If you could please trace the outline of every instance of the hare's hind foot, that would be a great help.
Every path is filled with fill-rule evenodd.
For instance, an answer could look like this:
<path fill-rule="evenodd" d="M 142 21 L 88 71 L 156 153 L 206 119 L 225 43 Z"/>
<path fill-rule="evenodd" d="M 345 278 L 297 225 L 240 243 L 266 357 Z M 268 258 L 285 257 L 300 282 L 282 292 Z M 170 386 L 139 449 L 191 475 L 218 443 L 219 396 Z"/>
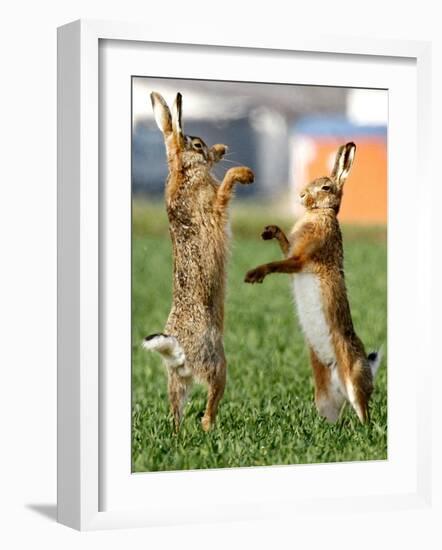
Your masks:
<path fill-rule="evenodd" d="M 214 425 L 220 400 L 224 393 L 226 382 L 226 365 L 224 364 L 218 371 L 216 377 L 212 380 L 208 380 L 208 396 L 206 408 L 204 415 L 201 421 L 202 427 L 205 432 L 208 432 Z"/>
<path fill-rule="evenodd" d="M 181 424 L 184 408 L 190 388 L 192 384 L 192 377 L 183 377 L 179 375 L 177 371 L 169 371 L 169 379 L 168 390 L 170 406 L 173 418 L 174 428 L 176 432 L 178 432 Z"/>
<path fill-rule="evenodd" d="M 374 374 L 379 362 L 380 354 L 373 354 L 368 358 L 364 357 L 360 354 L 355 354 L 346 346 L 342 346 L 337 348 L 339 376 L 343 392 L 352 407 L 356 413 L 361 423 L 365 423 L 369 421 L 369 402 L 372 394 Z"/>
<path fill-rule="evenodd" d="M 352 380 L 347 380 L 346 385 L 348 400 L 355 411 L 361 423 L 365 424 L 369 419 L 369 410 L 368 406 L 369 398 Z"/>
<path fill-rule="evenodd" d="M 209 416 L 204 415 L 201 421 L 202 428 L 205 432 L 209 432 L 211 430 L 213 423 L 213 422 Z"/>
<path fill-rule="evenodd" d="M 335 403 L 332 399 L 326 398 L 324 401 L 322 398 L 316 401 L 316 407 L 318 412 L 320 416 L 324 418 L 328 423 L 333 424 L 337 422 L 340 416 L 341 411 L 343 406 L 337 407 Z"/>
<path fill-rule="evenodd" d="M 319 415 L 325 418 L 330 423 L 336 423 L 340 417 L 345 404 L 345 398 L 340 390 L 331 382 L 326 391 L 319 392 L 315 391 L 315 404 Z"/>
<path fill-rule="evenodd" d="M 344 375 L 345 385 L 348 400 L 355 411 L 361 423 L 365 423 L 369 421 L 369 402 L 373 389 L 373 376 L 371 367 L 361 360 L 359 360 L 353 364 L 349 372 Z"/>
<path fill-rule="evenodd" d="M 345 398 L 341 390 L 336 365 L 327 366 L 320 361 L 312 348 L 310 348 L 311 367 L 313 371 L 315 387 L 315 404 L 319 415 L 323 417 L 330 423 L 335 423 L 340 416 L 343 406 L 345 402 Z"/>

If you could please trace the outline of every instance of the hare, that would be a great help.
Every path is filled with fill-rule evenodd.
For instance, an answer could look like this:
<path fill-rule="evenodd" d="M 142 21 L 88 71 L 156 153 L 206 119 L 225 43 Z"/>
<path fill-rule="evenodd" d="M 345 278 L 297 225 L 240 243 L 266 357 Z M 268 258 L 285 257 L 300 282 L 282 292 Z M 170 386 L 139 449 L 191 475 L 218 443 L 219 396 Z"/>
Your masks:
<path fill-rule="evenodd" d="M 173 303 L 163 334 L 149 335 L 144 340 L 143 345 L 146 349 L 158 351 L 163 357 L 168 375 L 168 392 L 175 428 L 179 429 L 186 397 L 194 380 L 208 385 L 208 400 L 202 423 L 203 430 L 208 431 L 214 423 L 218 406 L 224 392 L 226 381 L 226 361 L 223 346 L 224 304 L 229 233 L 228 222 L 228 208 L 235 183 L 250 184 L 254 179 L 254 173 L 247 167 L 230 168 L 220 184 L 211 174 L 212 166 L 221 160 L 227 150 L 227 146 L 219 144 L 208 147 L 201 138 L 185 135 L 182 128 L 182 95 L 178 93 L 171 113 L 161 94 L 153 92 L 151 98 L 155 119 L 164 137 L 169 172 L 165 190 L 165 199 L 173 250 Z"/>
<path fill-rule="evenodd" d="M 289 237 L 277 226 L 267 226 L 262 234 L 264 240 L 276 239 L 286 259 L 259 266 L 246 274 L 245 283 L 261 283 L 270 273 L 284 273 L 293 274 L 293 287 L 299 320 L 308 344 L 315 385 L 315 401 L 319 414 L 334 423 L 339 417 L 343 405 L 348 399 L 362 423 L 368 421 L 368 404 L 373 388 L 373 378 L 381 360 L 379 352 L 366 354 L 363 344 L 354 330 L 346 289 L 343 267 L 343 250 L 341 230 L 337 217 L 340 207 L 344 185 L 354 160 L 356 148 L 355 143 L 347 143 L 339 148 L 331 176 L 315 179 L 300 193 L 300 200 L 306 209 L 305 213 L 295 224 Z"/>

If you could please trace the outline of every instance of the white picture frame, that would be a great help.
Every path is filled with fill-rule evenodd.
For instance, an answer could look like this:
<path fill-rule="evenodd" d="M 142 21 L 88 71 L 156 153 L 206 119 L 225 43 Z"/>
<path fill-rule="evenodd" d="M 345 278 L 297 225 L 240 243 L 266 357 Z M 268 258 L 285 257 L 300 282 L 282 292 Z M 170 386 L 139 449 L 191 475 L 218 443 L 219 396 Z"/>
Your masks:
<path fill-rule="evenodd" d="M 416 111 L 417 121 L 411 116 L 408 137 L 403 138 L 408 161 L 406 169 L 393 152 L 389 155 L 390 173 L 411 189 L 419 161 L 419 177 L 425 180 L 430 113 L 428 85 L 430 76 L 430 45 L 423 42 L 386 41 L 339 37 L 282 37 L 268 45 L 262 38 L 239 38 L 233 42 L 213 33 L 189 40 L 184 31 L 173 36 L 141 25 L 98 21 L 75 21 L 58 30 L 58 417 L 58 521 L 80 530 L 287 516 L 329 509 L 333 504 L 343 511 L 357 507 L 366 511 L 429 507 L 431 500 L 431 435 L 429 425 L 431 410 L 426 388 L 430 387 L 431 363 L 429 353 L 430 324 L 431 234 L 426 204 L 430 204 L 431 185 L 420 190 L 420 204 L 415 214 L 414 231 L 405 228 L 401 217 L 415 207 L 414 196 L 401 197 L 399 212 L 389 217 L 389 246 L 394 238 L 395 252 L 389 255 L 389 273 L 404 273 L 393 290 L 389 306 L 400 303 L 401 292 L 410 284 L 416 289 L 410 301 L 410 319 L 402 334 L 389 326 L 389 338 L 393 339 L 389 361 L 401 363 L 406 374 L 402 390 L 409 403 L 408 408 L 396 398 L 395 370 L 389 371 L 389 417 L 394 427 L 396 406 L 408 415 L 409 436 L 404 440 L 394 428 L 389 436 L 389 464 L 374 463 L 365 471 L 350 464 L 299 467 L 257 468 L 158 474 L 142 478 L 127 471 L 117 480 L 111 507 L 103 503 L 103 484 L 113 483 L 128 460 L 106 462 L 106 453 L 110 454 L 105 432 L 106 392 L 124 391 L 124 380 L 103 388 L 100 340 L 103 322 L 101 304 L 103 297 L 102 231 L 107 229 L 100 222 L 100 212 L 103 207 L 100 181 L 100 90 L 100 45 L 107 41 L 124 45 L 126 52 L 136 45 L 157 47 L 162 44 L 192 52 L 193 47 L 210 59 L 214 46 L 229 56 L 231 62 L 246 53 L 279 56 L 282 69 L 292 53 L 322 57 L 323 68 L 332 58 L 357 64 L 372 59 L 384 64 L 405 63 L 412 67 L 418 94 L 411 88 L 396 94 L 390 107 L 393 120 L 407 104 Z M 228 491 L 209 509 L 201 499 L 203 488 L 209 482 L 224 486 L 235 484 L 247 498 L 241 499 Z M 315 487 L 313 479 L 327 479 L 329 472 L 348 479 L 348 486 Z M 355 494 L 351 488 L 363 471 L 379 484 Z M 168 495 L 173 488 L 186 495 L 186 507 L 168 505 Z M 419 262 L 410 267 L 406 257 L 407 246 L 416 244 L 419 237 Z M 116 431 L 130 447 L 126 437 L 128 425 L 116 419 Z M 358 70 L 340 80 L 340 85 L 357 85 Z M 418 336 L 407 350 L 401 350 L 400 341 L 417 332 Z M 418 357 L 422 358 L 419 378 L 412 378 L 412 363 Z M 207 65 L 206 78 L 219 78 L 220 72 Z M 300 495 L 291 497 L 283 488 L 295 484 Z M 143 505 L 129 486 L 138 485 L 134 490 L 147 496 Z M 388 70 L 370 83 L 381 87 Z M 186 65 L 181 65 L 185 77 L 196 77 Z M 330 84 L 330 76 L 324 71 L 321 82 Z M 383 479 L 395 480 L 382 490 Z M 130 399 L 126 396 L 121 402 L 122 411 Z M 158 69 L 150 76 L 163 76 Z M 128 58 L 120 56 L 123 68 Z"/>

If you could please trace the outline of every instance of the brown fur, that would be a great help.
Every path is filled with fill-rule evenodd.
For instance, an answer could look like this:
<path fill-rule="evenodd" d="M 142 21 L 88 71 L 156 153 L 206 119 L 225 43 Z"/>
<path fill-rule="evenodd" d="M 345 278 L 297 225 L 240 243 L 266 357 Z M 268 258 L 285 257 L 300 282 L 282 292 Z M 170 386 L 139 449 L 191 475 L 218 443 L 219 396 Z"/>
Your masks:
<path fill-rule="evenodd" d="M 177 95 L 172 116 L 163 98 L 154 92 L 151 97 L 157 123 L 164 134 L 169 172 L 165 193 L 166 205 L 173 250 L 173 303 L 165 328 L 165 333 L 175 337 L 185 352 L 185 369 L 168 368 L 169 384 L 169 398 L 176 428 L 179 426 L 187 393 L 194 380 L 208 384 L 208 400 L 202 423 L 203 429 L 208 431 L 213 424 L 226 382 L 226 362 L 223 345 L 224 304 L 228 239 L 228 207 L 235 183 L 249 184 L 253 182 L 253 173 L 249 168 L 239 167 L 228 170 L 221 184 L 211 174 L 212 165 L 220 160 L 228 148 L 218 143 L 209 149 L 201 139 L 183 135 L 181 123 L 181 94 Z"/>
<path fill-rule="evenodd" d="M 311 365 L 314 377 L 315 391 L 315 401 L 318 411 L 324 416 L 329 418 L 329 420 L 335 420 L 337 419 L 343 404 L 344 398 L 332 391 L 331 369 L 319 360 L 314 350 L 309 346 L 310 351 Z"/>
<path fill-rule="evenodd" d="M 297 221 L 288 239 L 278 226 L 267 226 L 262 235 L 263 240 L 277 239 L 286 259 L 261 265 L 246 274 L 245 283 L 261 283 L 268 274 L 275 273 L 288 273 L 309 272 L 317 275 L 320 283 L 322 305 L 330 332 L 337 363 L 337 372 L 344 395 L 349 387 L 354 394 L 354 400 L 350 395 L 346 395 L 363 423 L 368 419 L 368 404 L 373 388 L 373 376 L 364 347 L 354 329 L 344 280 L 342 235 L 337 217 L 342 197 L 343 185 L 349 173 L 355 152 L 355 144 L 349 143 L 339 149 L 331 177 L 320 178 L 311 182 L 300 196 L 306 210 L 305 214 Z M 331 372 L 330 365 L 322 365 L 312 348 L 311 353 L 311 362 L 315 383 L 315 400 L 320 413 L 327 409 L 329 419 L 335 420 L 338 416 L 342 401 L 337 393 L 332 391 Z"/>

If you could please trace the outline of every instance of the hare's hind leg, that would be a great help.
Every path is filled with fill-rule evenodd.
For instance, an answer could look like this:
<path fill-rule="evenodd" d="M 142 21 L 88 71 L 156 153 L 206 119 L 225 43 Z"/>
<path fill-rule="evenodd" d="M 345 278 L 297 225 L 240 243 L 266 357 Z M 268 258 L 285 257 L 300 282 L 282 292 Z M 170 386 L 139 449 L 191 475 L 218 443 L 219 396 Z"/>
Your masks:
<path fill-rule="evenodd" d="M 311 365 L 313 371 L 315 386 L 315 401 L 316 407 L 320 415 L 326 418 L 330 422 L 336 422 L 339 417 L 345 399 L 339 388 L 339 384 L 337 378 L 336 366 L 326 366 L 320 361 L 312 348 L 310 348 Z"/>
<path fill-rule="evenodd" d="M 369 410 L 368 406 L 373 388 L 373 376 L 369 365 L 365 359 L 360 357 L 356 357 L 349 351 L 344 350 L 338 358 L 339 370 L 340 379 L 346 392 L 348 400 L 355 411 L 360 421 L 365 424 L 369 419 Z"/>
<path fill-rule="evenodd" d="M 169 373 L 168 390 L 170 406 L 173 417 L 175 430 L 178 432 L 182 418 L 183 411 L 190 388 L 192 384 L 192 378 L 180 376 L 176 370 L 171 370 Z"/>
<path fill-rule="evenodd" d="M 226 362 L 217 367 L 213 376 L 208 376 L 207 380 L 208 390 L 208 398 L 205 412 L 201 422 L 204 431 L 209 431 L 214 424 L 218 408 L 219 403 L 224 393 L 226 382 Z"/>
<path fill-rule="evenodd" d="M 348 376 L 345 382 L 348 398 L 358 417 L 363 424 L 369 420 L 369 402 L 373 389 L 373 378 L 371 369 L 364 359 L 361 358 L 356 360 L 352 365 Z"/>

